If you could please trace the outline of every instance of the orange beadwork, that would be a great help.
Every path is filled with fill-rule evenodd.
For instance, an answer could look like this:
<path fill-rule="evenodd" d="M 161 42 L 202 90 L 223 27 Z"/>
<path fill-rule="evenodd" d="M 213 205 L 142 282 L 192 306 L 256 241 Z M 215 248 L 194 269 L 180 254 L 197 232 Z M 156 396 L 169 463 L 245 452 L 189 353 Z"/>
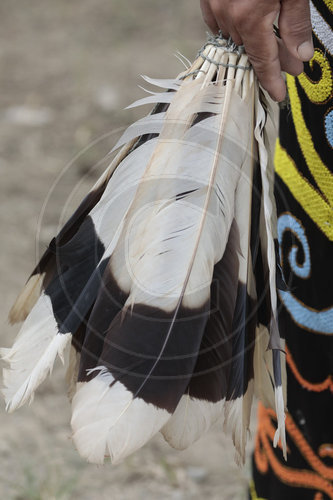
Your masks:
<path fill-rule="evenodd" d="M 333 378 L 330 374 L 323 382 L 319 383 L 312 383 L 306 380 L 300 373 L 286 344 L 285 348 L 286 354 L 286 360 L 288 365 L 296 379 L 302 387 L 306 388 L 307 390 L 317 392 L 321 392 L 325 390 L 329 390 L 333 393 Z"/>
<path fill-rule="evenodd" d="M 319 448 L 318 453 L 321 458 L 329 457 L 333 458 L 333 444 L 325 443 L 324 442 Z"/>
<path fill-rule="evenodd" d="M 290 486 L 308 488 L 319 491 L 313 500 L 321 500 L 318 494 L 325 493 L 329 498 L 333 500 L 333 467 L 326 466 L 316 453 L 312 449 L 294 422 L 290 414 L 286 414 L 286 430 L 288 435 L 293 441 L 302 455 L 311 467 L 311 470 L 302 469 L 295 469 L 287 466 L 280 462 L 274 452 L 271 439 L 273 423 L 271 419 L 276 420 L 276 416 L 273 410 L 264 408 L 259 402 L 258 411 L 258 418 L 259 422 L 254 457 L 257 468 L 262 473 L 266 473 L 269 465 L 275 474 L 281 481 Z"/>

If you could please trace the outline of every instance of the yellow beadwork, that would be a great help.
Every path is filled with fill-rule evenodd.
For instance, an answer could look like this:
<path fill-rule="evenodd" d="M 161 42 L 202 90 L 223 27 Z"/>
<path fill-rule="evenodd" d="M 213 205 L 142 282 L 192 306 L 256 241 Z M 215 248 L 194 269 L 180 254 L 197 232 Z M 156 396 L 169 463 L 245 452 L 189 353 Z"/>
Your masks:
<path fill-rule="evenodd" d="M 322 161 L 314 146 L 311 134 L 307 128 L 302 112 L 300 99 L 298 95 L 295 78 L 288 75 L 287 77 L 287 81 L 291 107 L 297 138 L 306 163 L 314 178 L 320 190 L 326 198 L 332 211 L 333 203 L 333 175 Z"/>
<path fill-rule="evenodd" d="M 331 12 L 333 12 L 333 0 L 324 0 L 325 5 L 326 5 Z"/>
<path fill-rule="evenodd" d="M 332 73 L 329 61 L 319 49 L 316 49 L 313 57 L 309 63 L 312 70 L 315 63 L 321 67 L 321 78 L 317 81 L 313 81 L 304 73 L 298 76 L 298 80 L 305 92 L 309 100 L 314 103 L 317 104 L 326 102 L 332 95 L 333 85 Z"/>
<path fill-rule="evenodd" d="M 313 186 L 302 175 L 298 170 L 294 162 L 285 149 L 281 145 L 279 141 L 277 141 L 275 153 L 275 168 L 276 172 L 287 186 L 294 197 L 313 221 L 315 222 L 324 234 L 328 237 L 330 241 L 333 241 L 333 211 L 331 206 Z"/>
<path fill-rule="evenodd" d="M 261 497 L 258 497 L 255 488 L 254 481 L 251 481 L 250 484 L 250 488 L 251 500 L 267 500 Z"/>

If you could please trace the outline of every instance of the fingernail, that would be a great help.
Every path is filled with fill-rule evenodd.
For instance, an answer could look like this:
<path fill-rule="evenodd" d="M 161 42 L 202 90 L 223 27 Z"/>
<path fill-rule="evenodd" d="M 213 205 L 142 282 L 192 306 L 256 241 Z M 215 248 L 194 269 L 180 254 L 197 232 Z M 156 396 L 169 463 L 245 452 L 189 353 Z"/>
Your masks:
<path fill-rule="evenodd" d="M 307 42 L 303 42 L 298 48 L 298 54 L 301 60 L 304 61 L 308 61 L 312 58 L 314 54 L 314 50 L 312 42 L 306 41 Z"/>

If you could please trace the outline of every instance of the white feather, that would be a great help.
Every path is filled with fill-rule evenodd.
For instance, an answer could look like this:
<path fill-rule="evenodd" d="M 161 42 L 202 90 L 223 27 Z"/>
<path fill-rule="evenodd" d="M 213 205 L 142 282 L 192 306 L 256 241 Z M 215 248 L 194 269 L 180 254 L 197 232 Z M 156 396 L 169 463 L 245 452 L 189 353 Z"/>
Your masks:
<path fill-rule="evenodd" d="M 13 324 L 19 322 L 24 321 L 37 301 L 42 291 L 43 281 L 45 274 L 36 274 L 31 276 L 17 298 L 9 313 L 9 321 Z"/>
<path fill-rule="evenodd" d="M 100 464 L 104 462 L 105 455 L 109 455 L 112 463 L 118 463 L 132 453 L 143 446 L 153 435 L 157 433 L 171 416 L 167 411 L 146 403 L 140 398 L 133 399 L 133 394 L 125 388 L 120 381 L 115 382 L 111 374 L 103 367 L 98 367 L 99 374 L 87 383 L 79 383 L 72 404 L 72 417 L 73 441 L 80 454 L 90 462 Z M 121 417 L 126 413 L 126 418 Z"/>
<path fill-rule="evenodd" d="M 244 395 L 233 400 L 226 401 L 225 406 L 225 412 L 223 430 L 232 437 L 236 450 L 235 459 L 238 464 L 244 464 L 245 460 L 245 449 L 249 432 L 250 416 L 251 405 L 253 394 L 253 388 L 254 384 L 253 380 L 250 380 L 246 391 Z"/>
<path fill-rule="evenodd" d="M 9 319 L 10 323 L 14 323 L 24 321 L 39 298 L 44 288 L 44 278 L 50 278 L 48 265 L 42 273 L 32 274 L 18 296 L 9 313 Z M 121 149 L 104 172 L 91 189 L 89 194 L 99 189 L 110 177 L 118 165 L 125 157 L 134 145 L 135 140 L 132 140 Z"/>
<path fill-rule="evenodd" d="M 269 283 L 273 318 L 276 323 L 277 308 L 276 275 L 275 262 L 276 262 L 274 241 L 273 237 L 274 235 L 272 223 L 274 212 L 274 207 L 272 193 L 272 184 L 271 179 L 272 173 L 273 151 L 268 150 L 268 143 L 265 131 L 266 120 L 269 113 L 273 114 L 273 110 L 266 114 L 259 97 L 259 88 L 256 86 L 256 97 L 255 101 L 256 107 L 256 123 L 254 133 L 256 139 L 259 147 L 259 155 L 261 172 L 263 196 L 263 211 L 265 224 L 267 251 L 267 259 L 269 270 Z M 267 101 L 267 107 L 273 106 L 272 101 Z"/>
<path fill-rule="evenodd" d="M 273 367 L 268 365 L 268 355 L 269 353 L 271 358 L 272 353 L 267 351 L 269 342 L 269 331 L 262 325 L 260 325 L 257 330 L 256 335 L 254 355 L 254 376 L 255 386 L 254 388 L 255 394 L 261 401 L 265 407 L 271 408 L 275 408 L 274 382 L 273 381 Z"/>
<path fill-rule="evenodd" d="M 128 305 L 138 302 L 162 307 L 166 310 L 174 310 L 186 282 L 182 305 L 199 306 L 206 300 L 214 264 L 222 258 L 234 212 L 234 199 L 236 187 L 241 173 L 239 166 L 247 158 L 248 140 L 248 129 L 251 125 L 252 112 L 248 101 L 232 93 L 220 103 L 222 116 L 214 117 L 192 127 L 181 135 L 179 128 L 186 130 L 186 111 L 176 131 L 173 124 L 180 113 L 177 94 L 166 115 L 166 125 L 160 136 L 151 162 L 147 166 L 144 176 L 145 181 L 158 181 L 152 185 L 141 182 L 132 206 L 127 216 L 127 222 L 124 228 L 123 246 L 113 256 L 111 262 L 113 274 L 122 288 L 132 290 Z M 172 199 L 178 194 L 180 182 L 182 192 L 195 188 L 196 192 L 179 201 Z M 214 190 L 218 187 L 223 197 L 222 214 Z M 184 88 L 186 104 L 195 89 L 192 85 L 189 89 Z M 236 111 L 242 118 L 242 128 L 234 118 Z M 129 249 L 123 262 L 124 249 Z M 168 123 L 169 113 L 173 119 Z M 234 142 L 237 135 L 237 146 Z"/>
<path fill-rule="evenodd" d="M 179 87 L 182 85 L 183 81 L 179 79 L 154 79 L 146 75 L 142 75 L 142 78 L 147 82 L 153 85 L 164 89 L 179 90 Z"/>
<path fill-rule="evenodd" d="M 220 418 L 223 413 L 225 399 L 215 403 L 207 401 L 193 398 L 185 394 L 181 399 L 175 411 L 172 416 L 164 426 L 161 431 L 166 441 L 173 447 L 180 450 L 185 449 L 200 438 L 203 434 L 207 432 L 214 423 Z"/>
<path fill-rule="evenodd" d="M 158 92 L 151 92 L 141 87 L 144 90 L 148 93 L 152 94 L 151 95 L 140 99 L 134 102 L 125 108 L 126 109 L 131 109 L 142 105 L 160 103 L 171 103 L 172 100 L 174 96 L 174 94 L 170 92 L 164 92 L 166 93 Z M 154 116 L 156 115 L 151 115 Z"/>
<path fill-rule="evenodd" d="M 12 348 L 10 349 L 2 349 L 1 354 L 4 361 L 10 363 L 10 369 L 5 369 L 3 374 L 4 386 L 3 392 L 6 400 L 8 410 L 11 411 L 19 407 L 32 397 L 35 390 L 38 386 L 52 369 L 57 354 L 63 359 L 64 350 L 70 338 L 70 334 L 62 334 L 58 333 L 57 325 L 53 315 L 51 303 L 49 297 L 43 294 L 32 310 L 21 330 Z"/>
<path fill-rule="evenodd" d="M 114 147 L 111 152 L 115 151 L 117 149 L 132 140 L 132 139 L 140 137 L 141 135 L 150 134 L 154 133 L 159 134 L 164 126 L 165 112 L 159 112 L 161 113 L 152 114 L 144 117 L 135 122 L 127 128 Z M 157 100 L 156 97 L 152 96 L 147 99 Z M 131 106 L 140 105 L 137 103 L 135 103 Z"/>
<path fill-rule="evenodd" d="M 273 443 L 275 448 L 278 444 L 280 439 L 282 447 L 284 459 L 287 460 L 287 448 L 286 444 L 285 423 L 285 410 L 282 386 L 278 386 L 275 390 L 275 406 L 277 417 L 278 426 L 275 433 Z"/>
<path fill-rule="evenodd" d="M 284 445 L 285 441 L 285 426 L 284 421 L 285 419 L 284 412 L 287 400 L 286 381 L 287 377 L 286 370 L 286 363 L 284 351 L 285 345 L 285 340 L 281 339 L 281 351 L 280 355 L 281 369 L 282 385 L 275 389 L 274 385 L 273 364 L 273 358 L 272 351 L 268 349 L 269 339 L 269 331 L 262 325 L 260 325 L 256 336 L 256 340 L 254 356 L 254 377 L 255 385 L 254 389 L 256 395 L 266 408 L 275 408 L 277 413 L 279 412 L 279 418 L 282 423 L 282 427 L 277 430 L 275 440 L 281 439 L 284 453 L 285 451 Z"/>
<path fill-rule="evenodd" d="M 43 293 L 31 311 L 22 327 L 12 349 L 2 349 L 1 354 L 4 360 L 9 363 L 9 368 L 4 370 L 4 387 L 3 391 L 7 404 L 8 409 L 13 410 L 23 404 L 31 397 L 38 386 L 43 382 L 53 365 L 57 353 L 61 356 L 66 344 L 70 340 L 71 334 L 58 334 L 58 326 L 53 313 L 52 304 L 49 296 Z M 99 234 L 103 236 L 102 240 L 106 249 L 102 258 L 106 258 L 112 254 L 121 233 L 123 220 L 130 206 L 140 178 L 140 165 L 142 174 L 142 161 L 137 161 L 137 169 L 130 169 L 131 162 L 141 158 L 147 159 L 152 153 L 155 144 L 151 141 L 127 156 L 122 165 L 122 175 L 119 179 L 119 172 L 112 177 L 99 203 L 90 213 L 93 222 Z"/>
<path fill-rule="evenodd" d="M 76 386 L 78 377 L 80 360 L 80 353 L 71 345 L 70 347 L 68 363 L 66 374 L 66 379 L 68 386 L 68 397 L 71 402 L 76 391 Z"/>
<path fill-rule="evenodd" d="M 100 200 L 89 214 L 100 239 L 106 249 L 103 258 L 111 257 L 108 265 L 118 286 L 129 295 L 123 310 L 138 303 L 174 312 L 175 322 L 179 306 L 200 307 L 208 300 L 214 265 L 222 258 L 233 218 L 238 218 L 243 239 L 240 277 L 246 283 L 252 270 L 245 266 L 250 259 L 248 245 L 249 213 L 244 218 L 244 199 L 248 208 L 252 161 L 253 119 L 257 118 L 255 129 L 263 174 L 264 213 L 273 316 L 276 310 L 274 254 L 272 219 L 273 208 L 270 200 L 269 167 L 264 132 L 265 111 L 260 103 L 254 107 L 254 99 L 260 101 L 253 71 L 244 71 L 248 56 L 231 53 L 223 40 L 220 46 L 209 44 L 188 71 L 191 76 L 181 75 L 178 79 L 156 80 L 144 77 L 148 83 L 170 91 L 159 94 L 154 93 L 132 105 L 160 102 L 169 104 L 168 111 L 150 115 L 134 124 L 126 130 L 114 149 L 126 143 L 103 177 L 108 183 Z M 86 383 L 78 383 L 72 403 L 73 409 L 72 424 L 74 441 L 82 456 L 93 463 L 103 463 L 105 454 L 109 454 L 114 464 L 143 445 L 162 428 L 164 436 L 174 447 L 183 448 L 198 438 L 219 417 L 225 405 L 225 427 L 230 430 L 239 454 L 243 459 L 254 383 L 249 381 L 247 393 L 241 398 L 228 402 L 211 403 L 183 396 L 171 418 L 169 412 L 150 404 L 128 391 L 123 383 L 116 381 L 103 365 L 93 369 L 95 377 Z M 50 299 L 43 293 L 27 319 L 13 348 L 1 351 L 11 367 L 4 374 L 7 409 L 14 409 L 33 397 L 33 392 L 51 370 L 57 353 L 61 356 L 71 336 L 59 334 Z M 279 424 L 277 433 L 284 444 L 284 432 L 282 391 L 276 391 L 276 402 Z M 69 370 L 70 393 L 78 372 L 79 355 L 72 352 Z M 138 137 L 147 134 L 160 134 L 133 150 Z M 193 125 L 193 119 L 201 112 L 218 114 Z M 29 285 L 23 298 L 22 311 L 33 303 L 29 298 Z M 147 380 L 163 354 L 163 348 L 147 376 Z M 186 198 L 176 197 L 186 190 Z M 251 282 L 247 291 L 252 293 L 253 287 Z M 217 66 L 218 72 L 212 83 Z"/>
<path fill-rule="evenodd" d="M 273 167 L 274 135 L 271 131 L 270 136 L 265 128 L 268 117 L 272 120 L 275 112 L 272 101 L 266 99 L 265 103 L 268 109 L 267 113 L 264 112 L 262 103 L 258 96 L 259 88 L 256 88 L 257 97 L 255 101 L 256 103 L 256 109 L 257 121 L 254 133 L 259 147 L 259 153 L 261 172 L 263 196 L 263 212 L 265 233 L 262 241 L 266 246 L 263 253 L 266 257 L 268 274 L 272 313 L 270 328 L 270 335 L 269 348 L 280 349 L 281 345 L 280 337 L 278 332 L 277 319 L 276 265 L 276 260 L 274 242 L 274 237 L 276 233 L 276 227 L 273 226 L 276 219 L 275 207 L 273 202 L 274 198 L 272 190 L 273 182 Z M 281 386 L 275 388 L 275 408 L 277 415 L 278 426 L 275 437 L 275 443 L 280 436 L 284 457 L 286 457 L 285 418 L 285 407 L 283 399 L 283 390 Z"/>

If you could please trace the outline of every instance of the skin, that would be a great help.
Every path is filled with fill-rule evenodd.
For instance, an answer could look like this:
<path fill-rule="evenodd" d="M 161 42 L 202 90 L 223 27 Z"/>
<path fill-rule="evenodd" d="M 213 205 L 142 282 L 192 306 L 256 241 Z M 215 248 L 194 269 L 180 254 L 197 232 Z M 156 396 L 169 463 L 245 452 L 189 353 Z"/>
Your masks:
<path fill-rule="evenodd" d="M 244 45 L 247 53 L 261 84 L 275 101 L 282 101 L 286 93 L 285 83 L 280 71 L 285 71 L 295 76 L 300 74 L 303 70 L 303 62 L 310 60 L 313 56 L 313 44 L 312 39 L 309 0 L 200 0 L 204 20 L 212 32 L 217 33 L 220 29 L 225 37 L 231 36 L 234 42 L 239 45 Z M 273 30 L 273 25 L 277 18 L 280 32 L 281 39 L 276 37 Z"/>

